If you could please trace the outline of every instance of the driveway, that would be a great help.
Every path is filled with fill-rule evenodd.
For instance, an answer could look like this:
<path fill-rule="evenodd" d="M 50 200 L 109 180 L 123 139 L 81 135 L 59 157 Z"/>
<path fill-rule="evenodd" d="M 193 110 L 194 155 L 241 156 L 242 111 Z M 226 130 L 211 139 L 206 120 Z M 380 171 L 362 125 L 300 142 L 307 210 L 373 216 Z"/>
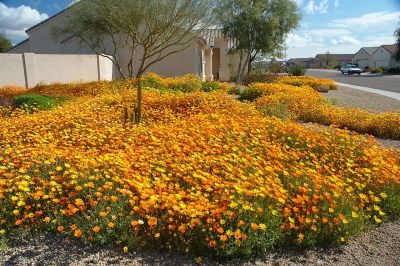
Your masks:
<path fill-rule="evenodd" d="M 363 73 L 362 75 L 342 75 L 339 71 L 333 70 L 324 70 L 308 69 L 305 75 L 318 77 L 323 78 L 327 78 L 332 79 L 338 82 L 348 84 L 360 86 L 388 91 L 400 93 L 400 75 L 396 75 L 368 74 Z"/>

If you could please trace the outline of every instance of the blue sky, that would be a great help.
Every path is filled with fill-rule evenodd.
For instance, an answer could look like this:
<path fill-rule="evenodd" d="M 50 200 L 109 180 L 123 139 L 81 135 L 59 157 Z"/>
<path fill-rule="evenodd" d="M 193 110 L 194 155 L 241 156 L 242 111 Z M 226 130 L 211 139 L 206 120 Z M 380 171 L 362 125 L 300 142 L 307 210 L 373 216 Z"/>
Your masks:
<path fill-rule="evenodd" d="M 328 51 L 332 53 L 354 53 L 364 46 L 376 46 L 394 43 L 395 39 L 393 33 L 400 20 L 400 0 L 293 0 L 298 4 L 303 16 L 300 28 L 289 34 L 287 41 L 287 58 L 296 57 L 311 57 L 318 53 L 324 53 Z M 72 0 L 0 0 L 0 32 L 8 37 L 15 44 L 27 38 L 24 30 L 57 13 L 71 4 Z"/>

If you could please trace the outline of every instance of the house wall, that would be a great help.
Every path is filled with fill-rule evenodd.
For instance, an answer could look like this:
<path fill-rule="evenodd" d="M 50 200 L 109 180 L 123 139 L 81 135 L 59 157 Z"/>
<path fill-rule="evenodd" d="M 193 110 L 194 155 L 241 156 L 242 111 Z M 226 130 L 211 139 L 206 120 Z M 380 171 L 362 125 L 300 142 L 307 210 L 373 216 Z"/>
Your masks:
<path fill-rule="evenodd" d="M 27 87 L 32 87 L 41 82 L 46 83 L 61 82 L 65 83 L 72 82 L 89 81 L 108 80 L 112 80 L 113 74 L 112 62 L 108 59 L 97 55 L 65 55 L 43 54 L 23 53 L 25 54 L 0 54 L 0 61 L 4 64 L 0 64 L 0 86 L 7 85 L 15 85 Z"/>
<path fill-rule="evenodd" d="M 30 51 L 34 53 L 57 54 L 96 54 L 89 46 L 81 45 L 76 38 L 69 39 L 61 43 L 62 40 L 55 40 L 54 33 L 57 28 L 62 27 L 63 24 L 68 15 L 68 12 L 64 12 L 45 23 L 29 31 L 30 45 Z M 201 75 L 201 52 L 199 56 L 199 47 L 194 41 L 191 45 L 182 51 L 171 55 L 159 62 L 151 66 L 146 72 L 153 72 L 165 76 L 177 76 L 190 73 L 194 74 Z M 116 56 L 122 66 L 123 72 L 127 77 L 128 74 L 128 65 L 130 57 L 130 53 L 129 49 L 120 49 Z M 143 50 L 140 46 L 136 51 L 135 55 L 134 70 L 135 74 L 141 61 L 141 57 L 143 53 Z M 110 42 L 106 44 L 106 50 L 107 54 L 112 54 L 112 50 L 113 44 Z M 114 78 L 121 78 L 121 76 L 115 67 L 114 72 Z M 178 47 L 172 47 L 169 51 L 176 49 Z"/>
<path fill-rule="evenodd" d="M 355 54 L 352 61 L 354 62 L 352 63 L 358 64 L 359 68 L 363 69 L 368 66 L 369 68 L 373 67 L 373 59 L 372 55 L 370 55 L 363 49 L 361 49 Z"/>
<path fill-rule="evenodd" d="M 9 50 L 8 53 L 26 53 L 30 52 L 30 43 L 28 39 L 26 42 L 21 44 L 14 48 Z"/>
<path fill-rule="evenodd" d="M 400 66 L 400 61 L 396 61 L 394 57 L 392 57 L 390 63 L 390 68 L 399 68 Z"/>
<path fill-rule="evenodd" d="M 382 47 L 379 47 L 373 54 L 373 67 L 385 67 L 389 68 L 392 57 L 392 56 L 387 50 Z"/>

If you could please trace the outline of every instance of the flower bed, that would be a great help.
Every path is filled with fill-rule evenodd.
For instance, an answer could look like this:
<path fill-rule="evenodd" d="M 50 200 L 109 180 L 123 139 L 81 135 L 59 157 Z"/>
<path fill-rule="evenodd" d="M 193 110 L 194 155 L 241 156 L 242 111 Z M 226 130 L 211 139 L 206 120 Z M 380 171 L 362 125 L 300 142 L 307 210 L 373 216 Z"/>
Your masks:
<path fill-rule="evenodd" d="M 123 122 L 123 107 L 133 102 L 135 91 L 117 91 L 89 96 L 79 96 L 52 110 L 0 118 L 0 234 L 10 234 L 19 228 L 57 231 L 87 241 L 99 243 L 113 243 L 122 247 L 143 246 L 154 249 L 162 249 L 230 257 L 248 255 L 282 245 L 311 245 L 344 242 L 361 230 L 391 219 L 398 219 L 400 214 L 400 152 L 383 148 L 372 138 L 350 134 L 346 131 L 333 129 L 316 131 L 295 123 L 261 115 L 253 104 L 241 103 L 227 96 L 224 92 L 202 93 L 177 93 L 149 90 L 144 93 L 145 124 L 138 126 Z M 71 94 L 67 86 L 58 92 Z M 315 100 L 319 101 L 313 90 L 309 89 Z M 276 89 L 284 89 L 284 85 L 276 85 Z M 100 88 L 109 83 L 99 83 Z"/>
<path fill-rule="evenodd" d="M 255 83 L 243 91 L 242 95 L 246 96 L 246 99 L 255 100 L 255 104 L 260 111 L 279 116 L 283 114 L 289 118 L 300 120 L 304 122 L 313 122 L 325 125 L 331 125 L 356 131 L 360 133 L 367 133 L 378 137 L 396 139 L 400 139 L 400 113 L 389 112 L 381 113 L 373 113 L 361 109 L 355 108 L 338 107 L 331 104 L 322 96 L 311 88 L 306 86 L 301 87 L 279 84 L 275 84 Z"/>
<path fill-rule="evenodd" d="M 309 76 L 284 76 L 278 78 L 278 83 L 279 83 L 296 86 L 309 86 L 315 89 L 317 89 L 320 87 L 324 86 L 329 87 L 330 90 L 334 90 L 338 89 L 336 84 L 333 80 L 327 79 L 321 79 Z"/>

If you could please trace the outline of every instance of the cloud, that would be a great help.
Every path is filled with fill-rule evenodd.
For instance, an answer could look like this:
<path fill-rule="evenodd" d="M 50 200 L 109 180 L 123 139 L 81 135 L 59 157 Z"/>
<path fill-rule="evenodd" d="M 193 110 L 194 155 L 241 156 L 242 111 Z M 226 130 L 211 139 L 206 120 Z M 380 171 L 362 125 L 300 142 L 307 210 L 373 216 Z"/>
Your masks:
<path fill-rule="evenodd" d="M 383 11 L 385 12 L 380 12 L 368 13 L 358 17 L 342 19 L 336 19 L 331 21 L 328 25 L 332 27 L 347 28 L 357 29 L 358 28 L 365 29 L 369 29 L 372 27 L 376 28 L 376 27 L 388 25 L 397 25 L 400 15 L 400 11 L 396 12 L 391 12 Z"/>
<path fill-rule="evenodd" d="M 321 0 L 318 5 L 314 0 L 310 0 L 307 4 L 304 9 L 308 14 L 319 13 L 323 14 L 328 12 L 329 2 L 328 0 Z"/>
<path fill-rule="evenodd" d="M 361 42 L 353 37 L 349 36 L 342 36 L 337 39 L 332 39 L 332 44 L 337 45 L 348 44 L 355 45 L 359 45 L 360 43 Z"/>
<path fill-rule="evenodd" d="M 334 0 L 334 5 L 335 7 L 339 7 L 339 0 Z"/>
<path fill-rule="evenodd" d="M 35 9 L 28 6 L 22 5 L 18 7 L 7 7 L 4 3 L 0 3 L 0 33 L 4 34 L 8 38 L 14 43 L 21 41 L 29 36 L 25 32 L 26 29 L 48 18 L 48 15 L 44 13 L 40 13 Z"/>
<path fill-rule="evenodd" d="M 319 29 L 305 30 L 302 32 L 306 35 L 307 35 L 311 36 L 315 38 L 323 37 L 324 38 L 329 38 L 337 36 L 348 35 L 352 33 L 348 29 L 338 28 L 321 28 L 323 29 Z"/>

